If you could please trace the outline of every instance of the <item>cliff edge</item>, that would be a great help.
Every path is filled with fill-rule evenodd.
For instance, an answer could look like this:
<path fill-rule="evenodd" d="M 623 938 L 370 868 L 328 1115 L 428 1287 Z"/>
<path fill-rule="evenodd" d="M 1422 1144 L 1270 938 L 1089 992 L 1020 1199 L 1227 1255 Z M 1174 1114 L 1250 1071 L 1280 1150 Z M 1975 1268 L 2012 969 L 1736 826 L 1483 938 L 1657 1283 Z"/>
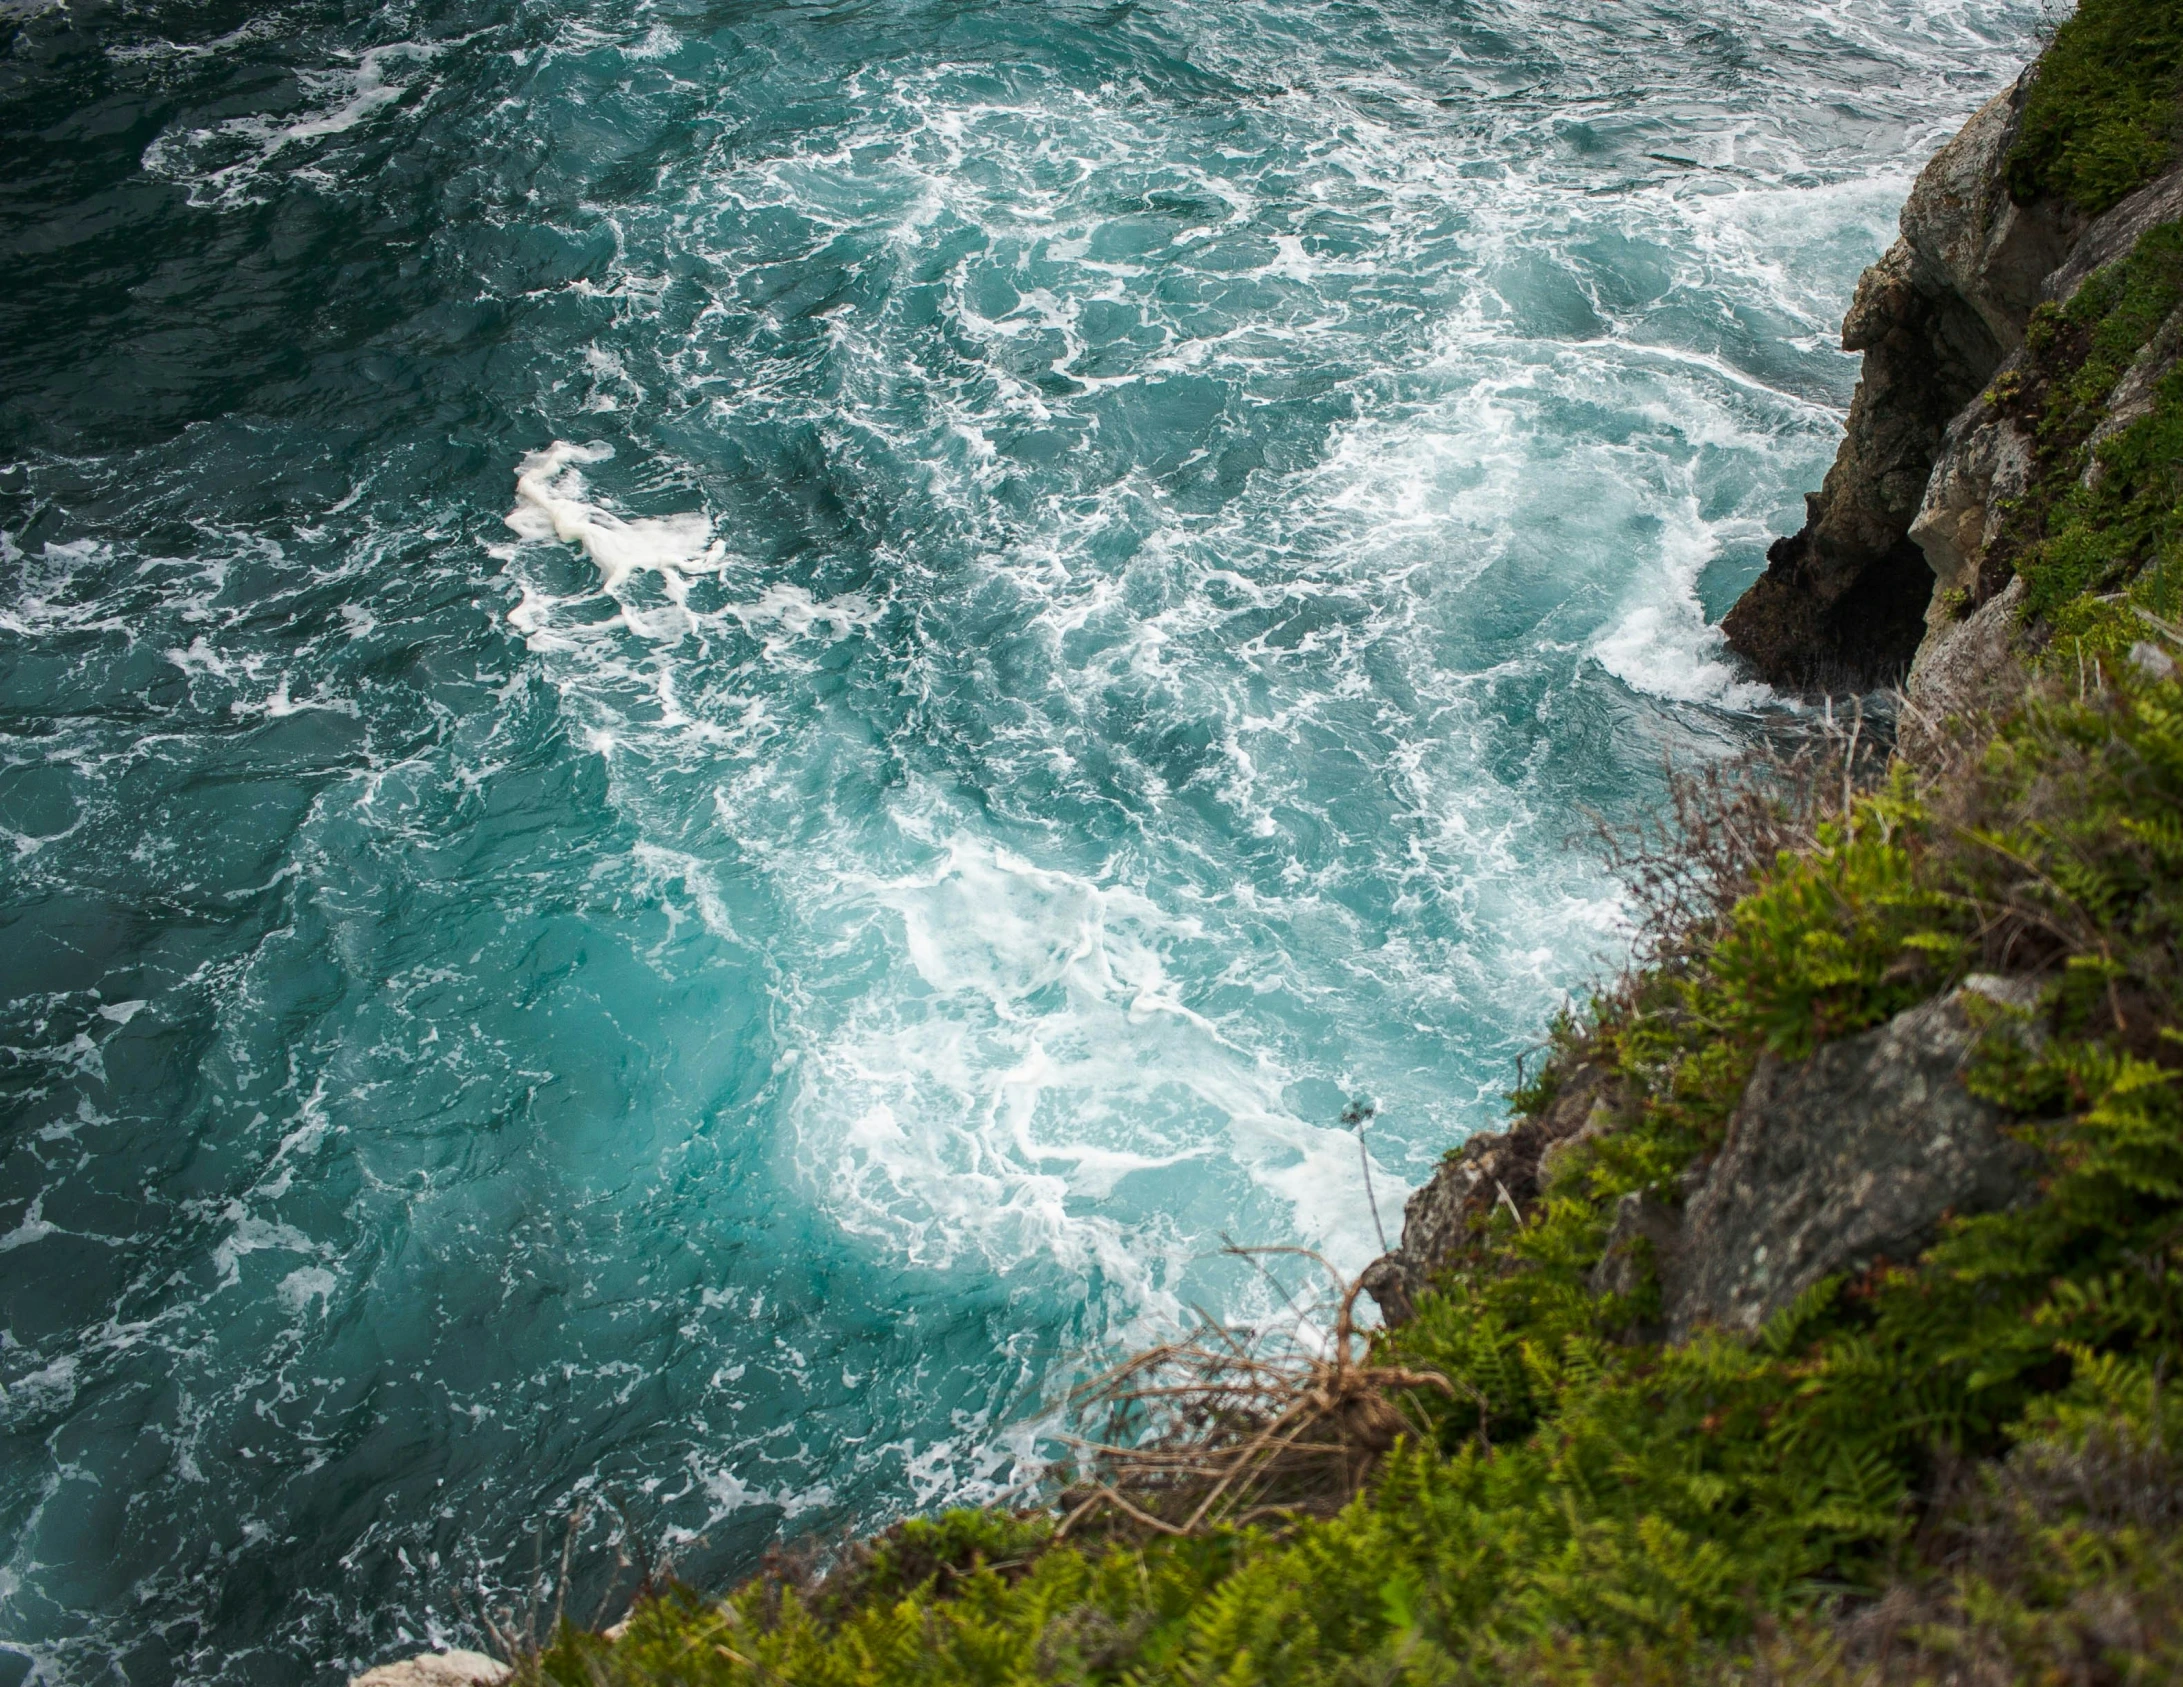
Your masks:
<path fill-rule="evenodd" d="M 2012 513 L 2066 465 L 2081 480 L 2106 439 L 2143 415 L 2176 357 L 2174 324 L 2159 324 L 2132 349 L 2125 391 L 2092 395 L 2102 436 L 2057 440 L 2037 373 L 2055 349 L 2037 321 L 2066 319 L 2090 279 L 2133 255 L 2145 235 L 2183 215 L 2183 170 L 2176 165 L 2178 24 L 2172 9 L 2131 0 L 2088 5 L 2011 88 L 1985 105 L 1922 171 L 1900 215 L 1900 239 L 1862 276 L 1843 326 L 1843 347 L 1864 357 L 1839 453 L 1800 530 L 1771 547 L 1767 568 L 1721 623 L 1730 645 L 1767 682 L 1790 691 L 1861 690 L 1903 681 L 1924 720 L 2004 701 L 2021 677 L 2012 658 L 2052 634 L 2023 592 L 1981 619 L 2019 571 L 2010 562 L 2037 538 Z M 2064 465 L 2072 449 L 2090 446 L 2092 458 Z"/>

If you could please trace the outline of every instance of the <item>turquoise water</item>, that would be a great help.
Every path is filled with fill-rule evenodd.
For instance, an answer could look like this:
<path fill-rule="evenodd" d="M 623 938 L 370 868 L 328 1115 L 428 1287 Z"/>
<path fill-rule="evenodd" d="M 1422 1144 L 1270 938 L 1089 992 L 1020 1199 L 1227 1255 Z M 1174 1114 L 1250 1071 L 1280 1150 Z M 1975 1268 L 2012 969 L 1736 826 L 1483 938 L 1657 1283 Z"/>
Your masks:
<path fill-rule="evenodd" d="M 608 1499 L 701 1582 L 747 1572 L 770 1543 L 1000 1493 L 1033 1473 L 1057 1393 L 1082 1366 L 1203 1306 L 1249 1319 L 1274 1303 L 1220 1241 L 1305 1242 L 1354 1269 L 1444 1148 L 1487 1121 L 1556 1002 L 1618 952 L 1620 903 L 1580 835 L 1653 799 L 1662 758 L 1732 750 L 1781 706 L 1732 674 L 1709 628 L 1825 469 L 1854 373 L 1834 329 L 1921 159 L 2028 56 L 2037 6 L 1991 3 L 889 3 L 0 6 L 0 1086 L 0 1683 L 312 1682 L 461 1632 L 456 1589 L 511 1596 L 588 1496 L 581 1598 L 602 1592 Z M 1341 1110 L 1372 1098 L 1370 1191 Z"/>

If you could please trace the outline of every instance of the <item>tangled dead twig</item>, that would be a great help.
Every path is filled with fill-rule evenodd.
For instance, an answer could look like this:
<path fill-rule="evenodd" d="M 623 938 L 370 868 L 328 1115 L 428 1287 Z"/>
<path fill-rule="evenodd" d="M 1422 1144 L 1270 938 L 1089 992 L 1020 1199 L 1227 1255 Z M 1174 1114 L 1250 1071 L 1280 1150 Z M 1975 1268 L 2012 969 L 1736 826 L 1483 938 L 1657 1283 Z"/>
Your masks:
<path fill-rule="evenodd" d="M 1294 1339 L 1276 1343 L 1207 1318 L 1189 1335 L 1142 1352 L 1079 1390 L 1074 1401 L 1081 1416 L 1105 1419 L 1099 1436 L 1073 1438 L 1080 1476 L 1061 1495 L 1061 1536 L 1088 1526 L 1180 1536 L 1226 1526 L 1331 1514 L 1359 1492 L 1382 1455 L 1403 1435 L 1420 1433 L 1406 1398 L 1428 1388 L 1453 1396 L 1453 1386 L 1439 1373 L 1375 1362 L 1353 1319 L 1359 1288 L 1308 1248 L 1229 1249 L 1242 1258 L 1297 1255 L 1325 1269 L 1334 1284 L 1332 1337 L 1322 1345 Z"/>
<path fill-rule="evenodd" d="M 1632 962 L 1637 967 L 1670 965 L 1702 946 L 1718 917 L 1753 888 L 1782 850 L 1810 847 L 1823 824 L 1847 813 L 1857 793 L 1885 777 L 1892 749 L 1889 735 L 1858 703 L 1841 719 L 1831 710 L 1785 739 L 1769 738 L 1730 758 L 1686 769 L 1670 761 L 1665 769 L 1666 807 L 1631 824 L 1594 816 L 1592 828 L 1607 870 L 1624 885 L 1635 927 Z"/>

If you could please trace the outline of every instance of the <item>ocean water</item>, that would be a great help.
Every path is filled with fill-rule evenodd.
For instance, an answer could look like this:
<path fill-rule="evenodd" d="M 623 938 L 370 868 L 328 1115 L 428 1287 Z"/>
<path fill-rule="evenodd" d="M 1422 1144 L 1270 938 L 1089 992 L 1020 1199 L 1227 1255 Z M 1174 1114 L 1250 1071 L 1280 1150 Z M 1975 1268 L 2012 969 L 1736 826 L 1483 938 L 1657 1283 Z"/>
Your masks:
<path fill-rule="evenodd" d="M 468 1638 L 456 1598 L 516 1600 L 581 1505 L 578 1603 L 609 1596 L 615 1515 L 704 1583 L 748 1572 L 768 1546 L 997 1495 L 1033 1476 L 1067 1380 L 1201 1307 L 1248 1320 L 1278 1303 L 1222 1241 L 1304 1244 L 1354 1270 L 1445 1148 L 1486 1124 L 1556 1005 L 1617 956 L 1623 912 L 1585 834 L 1656 799 L 1663 758 L 1726 754 L 1786 709 L 1732 670 L 1711 628 L 1830 461 L 1855 368 L 1835 347 L 1839 315 L 1923 158 L 2030 56 L 2042 9 L 2020 0 L 1122 0 L 458 0 L 260 5 L 0 4 L 0 1683 L 325 1683 L 388 1655 Z M 1369 1098 L 1370 1181 L 1343 1107 Z"/>

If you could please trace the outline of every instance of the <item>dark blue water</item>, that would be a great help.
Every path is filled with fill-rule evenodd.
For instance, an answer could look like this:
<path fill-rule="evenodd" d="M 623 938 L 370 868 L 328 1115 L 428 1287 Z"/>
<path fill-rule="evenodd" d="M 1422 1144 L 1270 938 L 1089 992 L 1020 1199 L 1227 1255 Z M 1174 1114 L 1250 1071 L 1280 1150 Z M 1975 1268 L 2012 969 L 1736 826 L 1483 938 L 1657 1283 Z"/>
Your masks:
<path fill-rule="evenodd" d="M 590 1596 L 612 1499 L 701 1582 L 744 1573 L 770 1541 L 996 1494 L 1033 1474 L 1058 1389 L 1085 1364 L 1204 1305 L 1248 1318 L 1271 1300 L 1218 1240 L 1307 1242 L 1352 1269 L 1379 1246 L 1345 1102 L 1366 1095 L 1382 1211 L 1484 1121 L 1555 1004 L 1622 942 L 1618 896 L 1572 833 L 1651 799 L 1661 758 L 1732 749 L 1775 704 L 1729 671 L 1710 628 L 1829 461 L 1854 368 L 1834 347 L 1838 315 L 1922 158 L 2030 52 L 2034 4 L 1593 4 L 1260 1 L 54 6 L 0 2 L 0 1432 L 0 1683 L 312 1682 L 458 1632 L 457 1590 L 510 1590 L 587 1495 Z"/>

